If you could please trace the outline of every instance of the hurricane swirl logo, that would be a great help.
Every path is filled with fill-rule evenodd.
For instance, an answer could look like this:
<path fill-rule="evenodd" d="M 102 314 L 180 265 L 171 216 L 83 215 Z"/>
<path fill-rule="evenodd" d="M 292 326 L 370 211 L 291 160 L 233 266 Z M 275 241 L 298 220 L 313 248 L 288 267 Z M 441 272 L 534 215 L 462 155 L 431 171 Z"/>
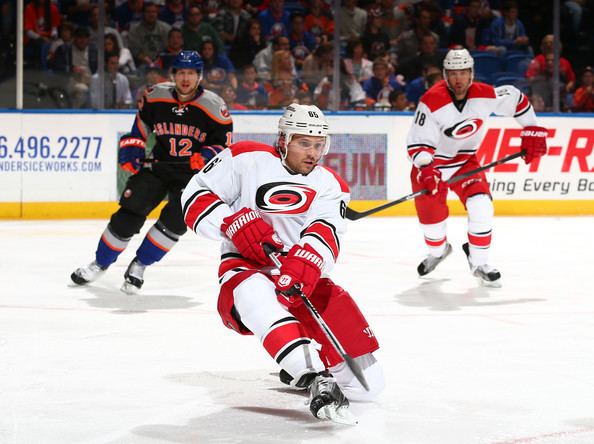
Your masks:
<path fill-rule="evenodd" d="M 483 123 L 482 119 L 472 118 L 474 119 L 467 119 L 461 122 L 457 123 L 453 126 L 445 130 L 444 133 L 447 136 L 454 139 L 462 139 L 467 138 L 475 134 L 481 127 Z"/>
<path fill-rule="evenodd" d="M 265 212 L 279 214 L 297 214 L 302 213 L 308 210 L 315 197 L 316 193 L 312 188 L 302 184 L 286 182 L 275 182 L 262 185 L 258 189 L 256 193 L 256 204 L 258 208 Z"/>

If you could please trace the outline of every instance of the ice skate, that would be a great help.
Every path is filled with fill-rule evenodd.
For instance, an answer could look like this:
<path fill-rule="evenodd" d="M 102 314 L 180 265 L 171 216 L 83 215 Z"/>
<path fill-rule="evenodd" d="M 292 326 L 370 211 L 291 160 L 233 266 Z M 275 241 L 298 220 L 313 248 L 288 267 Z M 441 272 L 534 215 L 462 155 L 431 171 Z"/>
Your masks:
<path fill-rule="evenodd" d="M 473 266 L 470 261 L 469 243 L 464 243 L 462 247 L 467 257 L 469 265 L 473 275 L 479 279 L 482 285 L 489 287 L 497 288 L 501 287 L 501 273 L 496 269 L 486 264 L 477 266 Z"/>
<path fill-rule="evenodd" d="M 124 275 L 125 281 L 120 290 L 128 294 L 135 294 L 139 291 L 142 286 L 144 282 L 143 276 L 146 266 L 140 262 L 136 257 L 128 267 Z"/>
<path fill-rule="evenodd" d="M 331 374 L 326 371 L 318 374 L 313 380 L 310 386 L 310 410 L 317 419 L 328 420 L 342 424 L 353 425 L 357 423 L 357 421 L 348 409 L 349 405 L 349 401 L 342 392 L 335 379 Z"/>
<path fill-rule="evenodd" d="M 101 267 L 95 260 L 89 264 L 85 266 L 79 268 L 74 271 L 71 275 L 71 280 L 76 284 L 82 286 L 94 281 L 100 277 L 104 273 L 107 268 Z"/>
<path fill-rule="evenodd" d="M 315 377 L 315 374 L 307 374 L 302 376 L 299 380 L 295 382 L 293 376 L 283 369 L 281 369 L 279 373 L 279 378 L 282 383 L 287 385 L 291 389 L 299 391 L 307 389 Z"/>
<path fill-rule="evenodd" d="M 417 269 L 419 276 L 424 276 L 433 271 L 445 258 L 451 254 L 452 248 L 451 244 L 446 243 L 445 249 L 442 255 L 438 257 L 429 255 L 420 263 Z"/>

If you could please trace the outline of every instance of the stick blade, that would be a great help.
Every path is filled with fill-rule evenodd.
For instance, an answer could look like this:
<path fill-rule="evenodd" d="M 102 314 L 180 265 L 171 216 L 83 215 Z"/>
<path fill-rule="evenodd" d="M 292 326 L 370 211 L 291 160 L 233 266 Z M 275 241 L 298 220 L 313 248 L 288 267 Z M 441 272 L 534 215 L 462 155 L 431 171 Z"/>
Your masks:
<path fill-rule="evenodd" d="M 347 365 L 353 373 L 357 379 L 365 389 L 367 391 L 369 391 L 369 386 L 361 368 L 348 354 L 346 354 L 343 356 Z"/>

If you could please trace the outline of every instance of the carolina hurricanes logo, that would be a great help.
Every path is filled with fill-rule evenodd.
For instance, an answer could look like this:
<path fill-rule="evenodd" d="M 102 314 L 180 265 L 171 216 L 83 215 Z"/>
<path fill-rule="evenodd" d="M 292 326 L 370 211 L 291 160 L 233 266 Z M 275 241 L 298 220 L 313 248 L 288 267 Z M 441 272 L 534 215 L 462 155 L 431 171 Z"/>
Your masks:
<path fill-rule="evenodd" d="M 475 134 L 481 127 L 483 123 L 483 119 L 466 119 L 445 130 L 444 133 L 448 137 L 456 139 L 462 139 L 467 138 Z"/>
<path fill-rule="evenodd" d="M 262 185 L 258 189 L 256 193 L 256 204 L 258 208 L 265 212 L 279 214 L 295 214 L 302 213 L 308 210 L 315 197 L 316 192 L 308 186 L 301 184 L 286 182 L 276 182 Z"/>

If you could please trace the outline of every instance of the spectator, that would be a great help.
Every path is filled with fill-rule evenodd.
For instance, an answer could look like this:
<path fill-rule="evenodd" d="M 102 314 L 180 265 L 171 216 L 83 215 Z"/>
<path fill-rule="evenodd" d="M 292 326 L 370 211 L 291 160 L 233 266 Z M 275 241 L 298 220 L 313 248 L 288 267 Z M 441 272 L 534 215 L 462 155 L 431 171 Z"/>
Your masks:
<path fill-rule="evenodd" d="M 390 108 L 389 99 L 389 93 L 393 90 L 403 90 L 403 84 L 402 80 L 395 77 L 389 70 L 389 65 L 385 59 L 381 58 L 376 58 L 373 63 L 373 76 L 364 82 L 363 87 L 366 93 L 367 97 L 375 101 L 376 106 Z"/>
<path fill-rule="evenodd" d="M 340 67 L 340 85 L 339 89 L 340 95 L 339 109 L 351 109 L 358 108 L 365 105 L 366 97 L 365 92 L 353 74 L 349 73 L 344 60 L 341 60 Z M 332 74 L 324 77 L 314 90 L 314 101 L 321 109 L 328 109 L 334 102 L 333 78 Z"/>
<path fill-rule="evenodd" d="M 442 78 L 442 72 L 441 65 L 427 64 L 422 68 L 422 75 L 406 83 L 405 89 L 408 101 L 417 105 L 421 97 L 437 80 Z M 432 83 L 429 82 L 428 78 L 432 78 Z"/>
<path fill-rule="evenodd" d="M 529 39 L 527 35 L 523 24 L 518 18 L 518 7 L 516 1 L 507 1 L 502 8 L 503 16 L 493 20 L 490 26 L 490 43 L 497 48 L 498 52 L 503 53 L 510 50 L 518 50 L 533 53 L 529 45 Z"/>
<path fill-rule="evenodd" d="M 429 65 L 442 66 L 443 56 L 439 50 L 437 40 L 434 33 L 426 32 L 421 37 L 419 48 L 419 52 L 411 59 L 403 59 L 399 60 L 399 66 L 401 66 L 401 72 L 407 80 L 414 79 L 422 75 L 423 67 Z"/>
<path fill-rule="evenodd" d="M 394 90 L 389 93 L 389 102 L 391 107 L 391 111 L 410 111 L 415 109 L 415 104 L 411 103 L 407 100 L 407 96 L 405 92 L 401 90 Z"/>
<path fill-rule="evenodd" d="M 127 76 L 136 74 L 136 68 L 133 57 L 129 49 L 119 46 L 119 42 L 115 35 L 111 34 L 105 34 L 104 50 L 106 54 L 119 54 L 119 68 L 120 72 Z"/>
<path fill-rule="evenodd" d="M 294 103 L 298 103 L 302 105 L 313 105 L 313 99 L 312 95 L 310 91 L 300 90 L 296 92 Z"/>
<path fill-rule="evenodd" d="M 178 29 L 182 27 L 184 22 L 187 11 L 185 6 L 183 0 L 166 0 L 164 7 L 161 10 L 159 14 L 159 19 L 173 27 Z"/>
<path fill-rule="evenodd" d="M 57 6 L 49 0 L 33 0 L 24 8 L 24 33 L 25 31 L 24 43 L 26 47 L 25 56 L 28 62 L 34 67 L 40 67 L 42 62 L 42 50 L 45 45 L 49 47 L 51 40 L 58 37 L 58 26 L 60 25 L 61 19 Z"/>
<path fill-rule="evenodd" d="M 534 81 L 537 77 L 541 78 L 551 76 L 552 70 L 547 75 L 547 63 L 546 59 L 547 55 L 553 55 L 553 47 L 554 37 L 551 33 L 543 37 L 540 47 L 541 49 L 541 53 L 532 59 L 525 74 L 528 79 Z M 566 92 L 572 92 L 575 85 L 576 76 L 571 64 L 565 57 L 560 56 L 559 66 L 560 76 L 564 81 L 566 88 Z M 562 46 L 560 46 L 560 51 L 562 51 Z M 552 64 L 550 68 L 552 69 Z"/>
<path fill-rule="evenodd" d="M 358 0 L 344 0 L 343 6 L 338 10 L 338 20 L 341 22 L 340 35 L 341 40 L 347 40 L 359 38 L 361 37 L 365 30 L 367 22 L 367 12 L 357 6 L 358 4 Z"/>
<path fill-rule="evenodd" d="M 414 10 L 413 26 L 410 30 L 403 32 L 396 47 L 397 56 L 399 61 L 411 60 L 419 54 L 420 45 L 423 38 L 427 33 L 433 35 L 438 47 L 439 47 L 439 36 L 430 29 L 432 14 L 430 10 L 427 7 L 421 6 Z"/>
<path fill-rule="evenodd" d="M 263 85 L 257 81 L 257 72 L 255 66 L 251 64 L 243 66 L 241 80 L 237 88 L 237 102 L 242 104 L 251 109 L 260 109 L 265 107 L 268 102 L 268 95 Z"/>
<path fill-rule="evenodd" d="M 307 85 L 309 90 L 313 90 L 320 82 L 324 77 L 332 74 L 333 66 L 333 45 L 330 43 L 322 43 L 319 47 L 304 60 L 303 67 L 301 75 L 303 80 Z"/>
<path fill-rule="evenodd" d="M 145 75 L 145 83 L 139 87 L 136 96 L 136 103 L 139 107 L 139 103 L 142 99 L 147 89 L 151 88 L 155 85 L 167 81 L 167 80 L 163 75 L 161 69 L 154 65 L 151 65 L 146 68 Z"/>
<path fill-rule="evenodd" d="M 224 84 L 230 84 L 235 90 L 237 87 L 237 78 L 235 74 L 235 69 L 233 65 L 226 55 L 217 53 L 216 46 L 212 41 L 207 40 L 203 42 L 199 51 L 204 63 L 203 79 L 201 84 L 206 89 L 212 90 L 218 94 Z"/>
<path fill-rule="evenodd" d="M 236 99 L 236 94 L 234 89 L 229 85 L 223 85 L 221 88 L 221 97 L 225 102 L 229 110 L 247 110 L 250 109 L 246 106 L 237 102 Z"/>
<path fill-rule="evenodd" d="M 267 8 L 258 14 L 258 19 L 262 26 L 262 31 L 266 40 L 270 40 L 279 35 L 287 36 L 290 23 L 290 17 L 289 12 L 284 9 L 284 0 L 270 0 Z"/>
<path fill-rule="evenodd" d="M 594 72 L 592 66 L 587 66 L 584 70 L 581 76 L 581 85 L 577 88 L 573 97 L 574 110 L 580 112 L 594 112 L 594 92 L 593 88 L 594 82 Z"/>
<path fill-rule="evenodd" d="M 543 99 L 547 109 L 551 109 L 553 98 L 553 80 L 554 54 L 549 53 L 544 56 L 545 60 L 544 66 L 539 66 L 537 71 L 532 64 L 527 73 L 527 77 L 530 82 L 530 86 L 533 94 L 540 95 Z M 560 93 L 563 100 L 564 94 L 572 91 L 575 83 L 575 75 L 573 70 L 570 65 L 560 70 L 560 82 L 562 90 Z"/>
<path fill-rule="evenodd" d="M 254 59 L 254 64 L 256 67 L 258 73 L 258 77 L 263 81 L 271 81 L 271 73 L 273 53 L 279 50 L 289 50 L 290 47 L 288 38 L 285 36 L 276 36 L 268 46 L 257 53 Z M 294 60 L 292 61 L 293 67 L 293 76 L 298 76 L 294 67 Z"/>
<path fill-rule="evenodd" d="M 323 8 L 324 0 L 310 0 L 309 6 L 310 5 L 308 14 L 305 17 L 304 22 L 305 30 L 315 36 L 317 40 L 317 44 L 321 43 L 323 37 L 332 36 L 334 31 L 334 21 Z"/>
<path fill-rule="evenodd" d="M 251 19 L 248 25 L 236 39 L 231 47 L 230 56 L 232 62 L 237 69 L 240 69 L 247 65 L 251 65 L 260 51 L 264 50 L 267 46 L 262 33 L 260 22 L 256 19 Z"/>
<path fill-rule="evenodd" d="M 363 46 L 362 42 L 358 39 L 355 39 L 348 42 L 346 50 L 346 59 L 344 60 L 347 71 L 353 75 L 358 82 L 362 83 L 373 75 L 372 68 L 373 63 L 365 57 Z"/>
<path fill-rule="evenodd" d="M 366 29 L 361 37 L 361 40 L 367 57 L 374 60 L 378 57 L 382 57 L 386 55 L 390 44 L 388 35 L 383 30 L 383 11 L 379 8 L 372 8 L 369 13 Z"/>
<path fill-rule="evenodd" d="M 78 108 L 86 106 L 88 102 L 88 92 L 91 75 L 97 71 L 97 50 L 95 46 L 89 44 L 89 30 L 85 27 L 78 27 L 73 34 L 73 40 L 72 44 L 66 43 L 58 47 L 52 60 L 50 66 L 55 71 L 68 74 L 68 80 L 67 90 L 69 94 L 74 108 Z"/>
<path fill-rule="evenodd" d="M 272 88 L 269 93 L 269 108 L 280 108 L 285 107 L 296 101 L 296 95 L 299 90 L 299 88 L 295 85 L 293 75 L 282 70 L 272 84 Z"/>
<path fill-rule="evenodd" d="M 184 46 L 183 34 L 180 29 L 176 28 L 171 28 L 168 34 L 167 45 L 165 51 L 161 52 L 155 62 L 155 64 L 164 71 L 168 71 L 178 54 L 183 50 Z"/>
<path fill-rule="evenodd" d="M 114 14 L 118 29 L 123 38 L 127 36 L 131 24 L 142 20 L 143 14 L 144 0 L 127 0 L 126 2 L 121 4 L 115 8 Z"/>
<path fill-rule="evenodd" d="M 398 1 L 390 0 L 379 0 L 377 6 L 383 12 L 383 31 L 389 36 L 390 46 L 396 46 L 399 37 L 406 28 L 407 24 L 406 16 L 403 9 L 397 5 Z"/>
<path fill-rule="evenodd" d="M 296 12 L 291 15 L 290 24 L 290 31 L 288 36 L 290 47 L 295 63 L 297 69 L 300 70 L 306 57 L 317 47 L 315 36 L 305 30 L 304 21 L 304 15 L 300 12 Z"/>
<path fill-rule="evenodd" d="M 47 62 L 50 63 L 53 58 L 58 47 L 64 44 L 72 44 L 73 34 L 75 28 L 73 24 L 69 22 L 62 22 L 58 29 L 58 39 L 52 41 L 48 51 Z"/>
<path fill-rule="evenodd" d="M 203 43 L 208 40 L 214 43 L 217 53 L 221 54 L 224 53 L 224 48 L 222 40 L 213 26 L 209 23 L 204 21 L 202 11 L 200 7 L 196 5 L 193 5 L 188 8 L 188 15 L 187 20 L 182 27 L 183 38 L 186 50 L 194 50 L 199 51 Z"/>
<path fill-rule="evenodd" d="M 112 109 L 116 108 L 121 109 L 126 108 L 130 108 L 132 104 L 132 98 L 128 78 L 119 72 L 119 55 L 116 53 L 106 54 L 105 61 L 106 74 L 104 77 L 104 109 Z M 99 91 L 100 81 L 99 74 L 97 73 L 91 77 L 90 95 L 91 103 L 92 108 L 99 108 Z"/>
<path fill-rule="evenodd" d="M 487 46 L 489 35 L 489 22 L 482 19 L 480 14 L 481 0 L 469 0 L 466 6 L 464 15 L 457 16 L 450 28 L 450 45 L 459 45 L 470 50 L 495 50 L 495 46 Z"/>
<path fill-rule="evenodd" d="M 90 43 L 96 46 L 98 45 L 99 23 L 99 9 L 97 5 L 93 5 L 90 10 L 89 17 L 89 23 Z M 104 31 L 104 35 L 114 35 L 120 48 L 124 47 L 122 36 L 120 34 L 115 28 L 108 26 L 105 22 Z"/>
<path fill-rule="evenodd" d="M 138 23 L 131 25 L 128 38 L 129 40 L 129 48 L 134 56 L 138 66 L 145 65 L 150 65 L 154 63 L 158 56 L 166 46 L 168 33 L 171 28 L 170 25 L 158 19 L 159 8 L 156 4 L 146 2 L 143 7 L 143 19 Z"/>
<path fill-rule="evenodd" d="M 227 9 L 221 14 L 221 26 L 220 33 L 225 44 L 232 45 L 239 41 L 241 37 L 248 34 L 247 31 L 251 22 L 251 16 L 243 7 L 243 0 L 229 0 Z"/>

